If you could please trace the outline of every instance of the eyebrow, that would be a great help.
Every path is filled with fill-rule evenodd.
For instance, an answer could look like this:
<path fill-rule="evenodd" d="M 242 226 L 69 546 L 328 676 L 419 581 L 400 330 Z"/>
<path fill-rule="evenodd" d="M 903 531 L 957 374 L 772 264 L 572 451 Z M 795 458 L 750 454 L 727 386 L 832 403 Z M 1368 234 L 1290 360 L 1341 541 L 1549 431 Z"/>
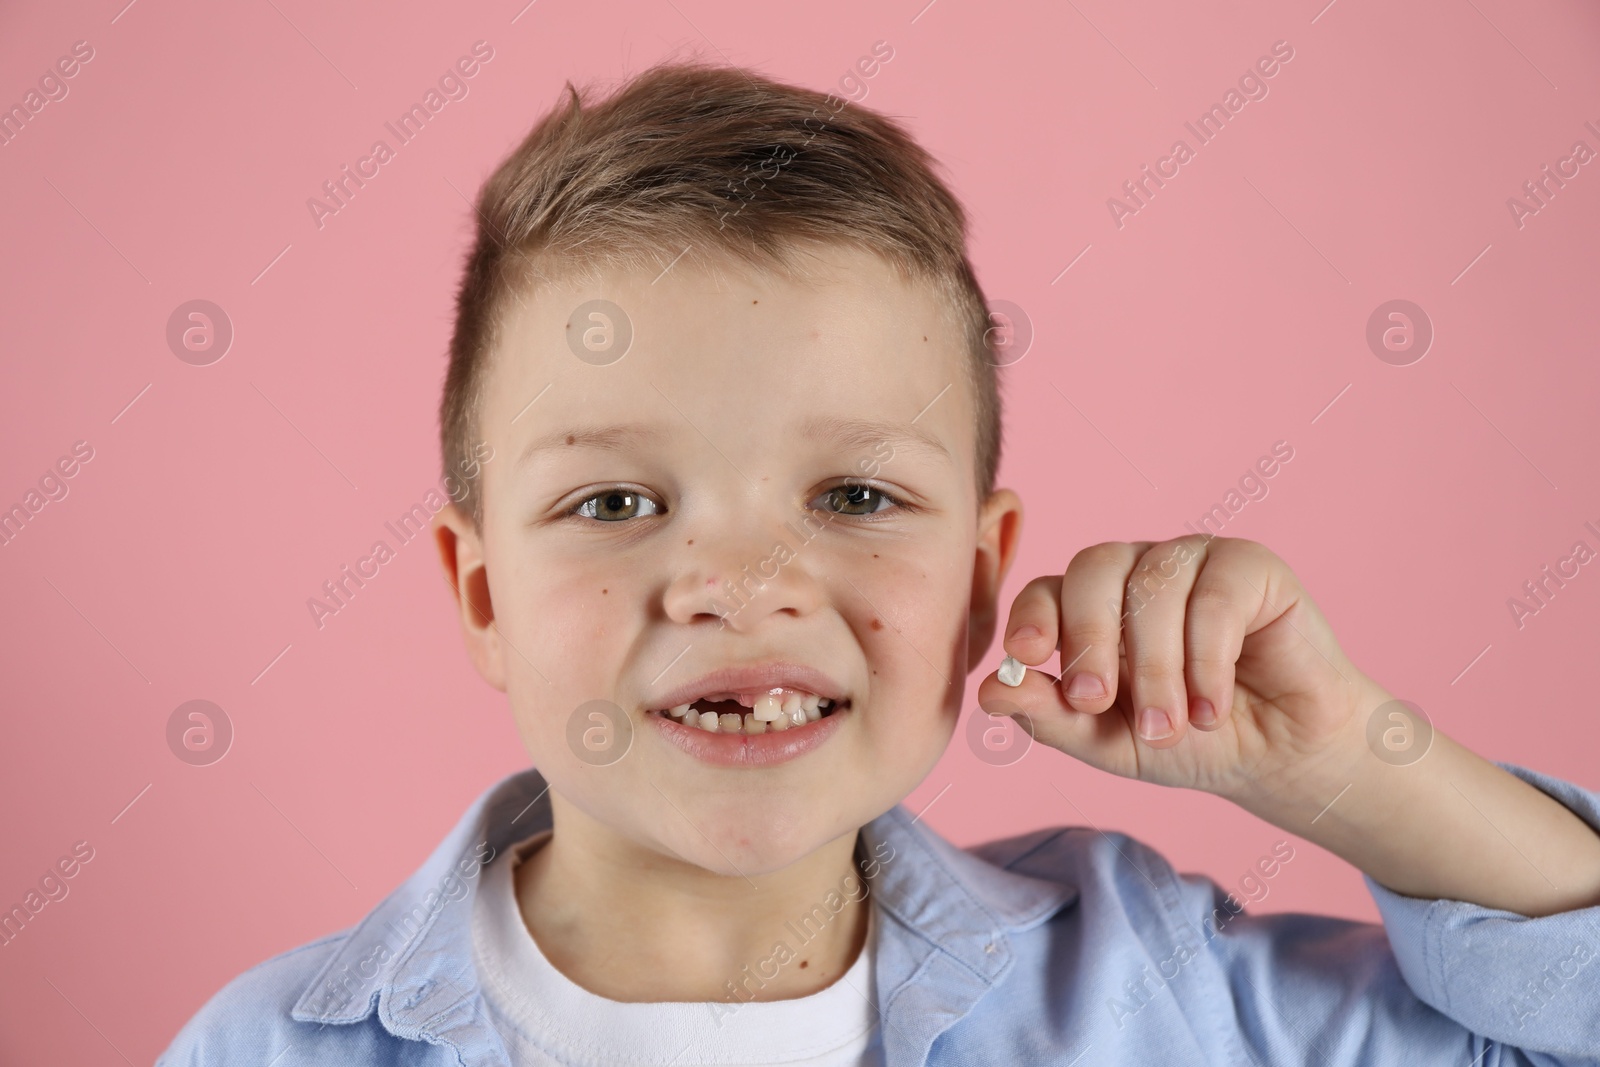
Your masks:
<path fill-rule="evenodd" d="M 935 434 L 912 423 L 898 424 L 838 416 L 814 415 L 801 422 L 800 433 L 802 437 L 852 451 L 866 451 L 884 440 L 906 451 L 948 461 L 952 458 L 950 451 Z M 660 441 L 664 432 L 658 427 L 638 423 L 596 427 L 575 427 L 555 431 L 530 441 L 517 460 L 517 467 L 523 466 L 536 452 L 563 447 L 580 448 L 616 452 Z"/>
<path fill-rule="evenodd" d="M 887 441 L 908 451 L 947 461 L 952 459 L 951 453 L 942 441 L 933 433 L 912 423 L 899 424 L 827 415 L 814 415 L 801 422 L 802 436 L 836 445 L 848 450 L 868 450 L 880 442 Z"/>
<path fill-rule="evenodd" d="M 654 427 L 642 424 L 623 424 L 603 427 L 575 427 L 556 431 L 537 438 L 528 443 L 515 464 L 522 467 L 537 452 L 564 446 L 607 451 L 623 451 L 632 446 L 659 440 L 663 433 Z"/>

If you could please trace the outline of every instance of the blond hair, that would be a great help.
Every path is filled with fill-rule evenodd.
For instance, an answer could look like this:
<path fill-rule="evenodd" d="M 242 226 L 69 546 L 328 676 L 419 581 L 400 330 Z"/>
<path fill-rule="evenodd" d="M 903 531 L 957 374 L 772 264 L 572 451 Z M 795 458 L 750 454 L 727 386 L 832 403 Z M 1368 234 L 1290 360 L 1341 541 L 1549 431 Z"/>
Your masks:
<path fill-rule="evenodd" d="M 976 486 L 980 504 L 992 491 L 1001 448 L 1001 407 L 988 307 L 965 252 L 967 220 L 961 204 L 933 172 L 934 161 L 895 120 L 838 97 L 777 82 L 749 70 L 692 60 L 663 62 L 641 73 L 602 101 L 566 83 L 565 102 L 541 119 L 484 184 L 476 205 L 476 237 L 462 276 L 440 412 L 443 469 L 452 476 L 471 469 L 459 501 L 480 529 L 484 510 L 472 457 L 488 362 L 505 306 L 552 279 L 608 270 L 661 269 L 688 248 L 679 264 L 715 270 L 727 259 L 793 275 L 805 273 L 798 256 L 808 244 L 849 246 L 874 252 L 909 282 L 931 284 L 950 327 L 961 337 L 977 415 Z"/>

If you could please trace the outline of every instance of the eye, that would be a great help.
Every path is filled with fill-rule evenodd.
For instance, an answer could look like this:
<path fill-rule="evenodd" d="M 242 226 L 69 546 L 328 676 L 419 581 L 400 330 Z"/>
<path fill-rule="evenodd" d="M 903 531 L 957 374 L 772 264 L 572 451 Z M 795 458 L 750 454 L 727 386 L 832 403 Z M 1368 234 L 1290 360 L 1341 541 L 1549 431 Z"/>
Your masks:
<path fill-rule="evenodd" d="M 630 490 L 618 487 L 609 489 L 588 498 L 576 506 L 570 514 L 606 522 L 623 521 L 644 515 L 660 514 L 660 508 L 654 501 Z"/>
<path fill-rule="evenodd" d="M 895 507 L 910 508 L 901 501 L 884 490 L 857 482 L 837 486 L 824 492 L 816 499 L 822 502 L 823 509 L 850 516 L 863 516 L 878 513 Z"/>

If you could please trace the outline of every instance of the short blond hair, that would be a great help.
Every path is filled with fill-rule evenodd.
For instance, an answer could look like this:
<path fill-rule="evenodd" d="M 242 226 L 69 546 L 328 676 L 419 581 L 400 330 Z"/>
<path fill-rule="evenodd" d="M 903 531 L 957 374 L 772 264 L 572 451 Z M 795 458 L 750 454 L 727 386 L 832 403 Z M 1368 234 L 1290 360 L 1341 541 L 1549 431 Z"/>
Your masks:
<path fill-rule="evenodd" d="M 476 237 L 462 276 L 440 410 L 443 470 L 463 484 L 458 502 L 481 529 L 483 511 L 473 450 L 489 358 L 507 302 L 537 290 L 538 282 L 613 269 L 660 269 L 688 249 L 680 263 L 713 269 L 728 259 L 790 274 L 804 273 L 797 254 L 808 245 L 847 245 L 876 253 L 908 281 L 932 285 L 948 325 L 961 336 L 977 415 L 976 476 L 979 503 L 992 493 L 1001 450 L 1001 402 L 988 306 L 966 255 L 967 217 L 959 201 L 933 172 L 934 160 L 896 121 L 842 98 L 776 82 L 748 69 L 675 59 L 643 71 L 602 101 L 566 82 L 565 103 L 544 116 L 484 184 L 476 205 Z"/>

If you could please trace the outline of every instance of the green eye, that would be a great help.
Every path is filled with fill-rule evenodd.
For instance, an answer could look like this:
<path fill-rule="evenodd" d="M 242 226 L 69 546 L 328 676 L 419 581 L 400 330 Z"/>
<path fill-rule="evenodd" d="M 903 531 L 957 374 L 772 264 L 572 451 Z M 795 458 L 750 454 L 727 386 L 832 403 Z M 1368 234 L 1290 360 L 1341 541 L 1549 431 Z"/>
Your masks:
<path fill-rule="evenodd" d="M 628 490 L 619 488 L 608 490 L 591 497 L 580 503 L 574 511 L 575 515 L 607 522 L 623 521 L 643 515 L 659 514 L 659 509 L 654 501 Z"/>
<path fill-rule="evenodd" d="M 819 499 L 824 502 L 824 508 L 841 514 L 858 516 L 872 514 L 900 505 L 899 501 L 885 492 L 872 486 L 857 483 L 838 486 L 825 492 Z"/>

